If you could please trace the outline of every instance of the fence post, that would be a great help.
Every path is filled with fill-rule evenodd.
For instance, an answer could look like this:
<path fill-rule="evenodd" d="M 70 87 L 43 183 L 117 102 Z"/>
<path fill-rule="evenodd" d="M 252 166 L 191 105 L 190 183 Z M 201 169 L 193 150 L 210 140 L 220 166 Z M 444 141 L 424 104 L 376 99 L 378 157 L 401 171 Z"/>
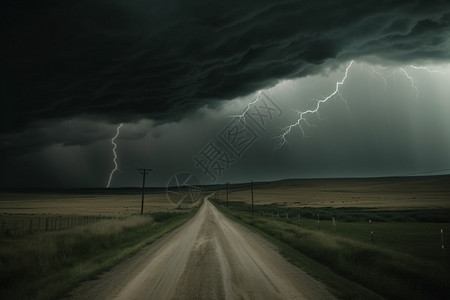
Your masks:
<path fill-rule="evenodd" d="M 31 218 L 30 220 L 29 233 L 32 234 L 32 223 L 33 219 Z"/>
<path fill-rule="evenodd" d="M 38 224 L 37 228 L 38 226 L 37 230 L 39 233 L 40 229 L 40 220 L 41 220 L 39 216 L 38 220 Z"/>
<path fill-rule="evenodd" d="M 2 226 L 1 230 L 0 235 L 3 236 L 5 223 L 5 220 L 2 220 Z"/>
<path fill-rule="evenodd" d="M 317 214 L 317 229 L 319 229 L 320 219 L 319 214 Z"/>
<path fill-rule="evenodd" d="M 335 233 L 336 231 L 336 226 L 335 217 L 332 217 L 333 227 Z"/>
<path fill-rule="evenodd" d="M 371 235 L 372 245 L 374 245 L 374 238 L 373 233 L 374 235 L 372 228 L 372 224 L 371 220 L 369 220 L 370 230 Z"/>
<path fill-rule="evenodd" d="M 48 230 L 48 217 L 46 217 L 45 231 L 46 233 Z"/>
<path fill-rule="evenodd" d="M 441 231 L 441 241 L 442 255 L 443 260 L 445 256 L 444 238 L 444 233 L 442 228 Z"/>

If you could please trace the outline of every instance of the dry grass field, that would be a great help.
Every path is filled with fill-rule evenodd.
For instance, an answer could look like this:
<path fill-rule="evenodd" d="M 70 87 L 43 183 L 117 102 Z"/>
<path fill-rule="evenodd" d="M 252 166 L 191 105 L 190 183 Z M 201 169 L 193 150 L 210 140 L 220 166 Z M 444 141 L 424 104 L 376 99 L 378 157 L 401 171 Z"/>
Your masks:
<path fill-rule="evenodd" d="M 372 208 L 388 210 L 405 209 L 431 209 L 450 208 L 450 176 L 431 176 L 425 177 L 382 178 L 364 179 L 302 179 L 288 180 L 266 183 L 254 183 L 254 204 L 275 204 L 296 207 L 331 207 L 335 208 L 346 207 Z M 236 187 L 230 186 L 229 201 L 238 201 L 251 202 L 251 196 L 250 185 Z M 221 190 L 219 194 L 220 200 L 225 198 L 225 190 Z"/>
<path fill-rule="evenodd" d="M 204 196 L 216 191 L 214 198 L 225 212 L 271 237 L 289 259 L 341 293 L 342 298 L 367 298 L 367 289 L 391 299 L 447 299 L 450 291 L 447 281 L 450 260 L 448 254 L 442 251 L 442 244 L 448 249 L 450 227 L 450 176 L 423 177 L 356 179 L 302 179 L 254 183 L 255 214 L 251 210 L 251 184 L 229 184 L 229 209 L 224 204 L 226 194 L 225 185 L 205 187 Z M 59 298 L 75 284 L 111 266 L 124 257 L 183 223 L 194 214 L 195 210 L 177 210 L 175 204 L 169 200 L 164 190 L 145 195 L 144 218 L 127 216 L 140 215 L 141 198 L 140 189 L 29 191 L 0 191 L 0 240 L 2 244 L 0 256 L 1 282 L 0 299 L 45 298 Z M 364 288 L 355 292 L 354 284 L 341 286 L 349 280 Z M 319 271 L 324 266 L 336 272 Z M 335 273 L 346 279 L 336 281 Z M 315 218 L 320 212 L 320 224 Z M 369 219 L 373 220 L 373 234 Z M 65 278 L 60 283 L 54 278 Z M 74 268 L 83 272 L 73 272 Z"/>
<path fill-rule="evenodd" d="M 255 204 L 275 204 L 296 207 L 352 207 L 386 209 L 390 210 L 401 209 L 429 209 L 450 208 L 450 176 L 431 176 L 427 177 L 357 179 L 298 179 L 254 184 L 254 198 Z M 126 216 L 140 213 L 141 199 L 139 192 L 114 194 L 114 191 L 107 194 L 86 192 L 80 193 L 46 193 L 0 192 L 0 214 L 67 215 L 90 216 L 105 216 L 109 217 Z M 151 212 L 175 209 L 175 205 L 170 201 L 165 193 L 145 194 L 144 212 Z M 229 201 L 251 202 L 250 185 L 229 185 Z M 225 191 L 223 185 L 217 194 L 220 199 L 225 199 Z"/>
<path fill-rule="evenodd" d="M 3 214 L 65 215 L 86 216 L 105 216 L 109 217 L 126 216 L 140 213 L 141 205 L 141 194 L 135 194 L 110 195 L 86 194 L 81 195 L 73 194 L 63 194 L 55 193 L 49 194 L 13 193 L 0 193 L 0 213 Z M 159 194 L 149 194 L 145 195 L 144 212 L 150 212 L 175 209 L 175 205 L 169 201 L 165 193 Z"/>
<path fill-rule="evenodd" d="M 228 185 L 228 201 L 226 205 L 226 189 L 221 189 L 215 198 L 222 210 L 253 229 L 263 232 L 276 244 L 290 261 L 316 276 L 336 291 L 340 299 L 450 299 L 449 271 L 450 263 L 448 234 L 450 230 L 450 176 L 358 179 L 327 179 L 287 180 L 265 183 L 253 183 L 254 206 L 251 205 L 251 184 Z M 358 285 L 353 285 L 335 278 L 334 273 Z M 329 269 L 320 271 L 323 266 Z"/>

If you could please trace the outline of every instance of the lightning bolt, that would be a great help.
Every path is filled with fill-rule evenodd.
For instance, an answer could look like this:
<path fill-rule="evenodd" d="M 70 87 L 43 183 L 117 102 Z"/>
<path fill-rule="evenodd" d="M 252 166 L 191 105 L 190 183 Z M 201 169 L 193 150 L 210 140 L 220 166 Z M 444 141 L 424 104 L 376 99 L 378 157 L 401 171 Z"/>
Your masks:
<path fill-rule="evenodd" d="M 372 74 L 374 74 L 378 76 L 383 81 L 384 85 L 384 89 L 387 90 L 387 81 L 385 77 L 372 66 L 371 65 L 371 70 Z"/>
<path fill-rule="evenodd" d="M 410 67 L 416 69 L 420 70 L 424 70 L 430 73 L 437 73 L 444 74 L 444 72 L 436 70 L 432 70 L 427 67 L 421 66 L 410 65 Z"/>
<path fill-rule="evenodd" d="M 116 151 L 117 145 L 115 142 L 115 140 L 118 136 L 120 132 L 120 128 L 121 128 L 123 124 L 122 123 L 117 127 L 116 131 L 116 135 L 111 139 L 111 143 L 113 146 L 113 150 L 112 148 L 114 159 L 113 157 L 114 168 L 111 172 L 109 178 L 107 186 L 108 189 L 110 186 L 113 174 L 118 170 L 117 158 L 117 154 Z"/>
<path fill-rule="evenodd" d="M 290 125 L 286 126 L 283 130 L 285 131 L 278 137 L 279 141 L 275 148 L 277 150 L 284 146 L 288 142 L 286 137 L 290 134 L 292 129 L 297 126 L 299 127 L 302 132 L 302 136 L 306 136 L 305 132 L 302 126 L 302 122 L 308 126 L 312 126 L 308 121 L 306 117 L 309 115 L 314 114 L 319 115 L 319 111 L 322 104 L 333 98 L 334 96 L 339 95 L 343 101 L 347 104 L 346 100 L 340 92 L 340 88 L 345 82 L 348 76 L 349 70 L 353 63 L 353 59 L 346 68 L 344 76 L 341 81 L 336 82 L 336 87 L 334 91 L 326 97 L 317 101 L 315 108 L 304 111 L 297 111 L 298 117 L 296 122 Z"/>
<path fill-rule="evenodd" d="M 260 91 L 258 91 L 256 98 L 251 102 L 247 104 L 246 108 L 243 112 L 242 114 L 228 116 L 234 118 L 238 118 L 240 123 L 240 120 L 244 120 L 244 123 L 246 123 L 246 121 L 245 116 L 251 107 L 253 105 L 257 103 L 260 99 L 260 97 L 262 93 L 261 89 Z"/>
<path fill-rule="evenodd" d="M 303 136 L 306 137 L 306 134 L 303 125 L 310 127 L 316 127 L 308 121 L 307 116 L 315 113 L 320 121 L 320 106 L 337 95 L 342 99 L 348 108 L 347 101 L 340 92 L 340 88 L 345 82 L 348 76 L 348 72 L 354 61 L 352 60 L 346 68 L 345 73 L 341 81 L 336 82 L 336 87 L 334 91 L 326 97 L 320 100 L 317 100 L 317 104 L 313 109 L 309 109 L 305 111 L 297 111 L 298 118 L 296 122 L 283 128 L 283 133 L 278 137 L 278 144 L 276 145 L 274 150 L 279 150 L 286 144 L 288 144 L 287 136 L 291 133 L 292 129 L 298 126 L 301 131 Z M 404 68 L 400 67 L 398 71 L 393 71 L 391 75 L 395 81 L 396 79 L 395 73 L 402 73 L 410 83 L 415 92 L 415 99 L 418 100 L 419 93 L 419 89 L 414 79 Z M 370 73 L 380 78 L 383 82 L 385 90 L 387 90 L 388 84 L 386 77 L 381 72 L 376 70 L 373 66 L 368 66 L 370 69 Z M 439 73 L 444 74 L 442 71 L 434 70 L 424 66 L 409 65 L 410 68 L 426 71 L 430 73 Z M 245 113 L 238 117 L 244 117 Z"/>
<path fill-rule="evenodd" d="M 400 67 L 400 69 L 409 80 L 411 83 L 412 88 L 415 90 L 416 94 L 415 100 L 417 100 L 418 99 L 419 91 L 417 87 L 413 78 L 407 73 L 405 69 Z"/>

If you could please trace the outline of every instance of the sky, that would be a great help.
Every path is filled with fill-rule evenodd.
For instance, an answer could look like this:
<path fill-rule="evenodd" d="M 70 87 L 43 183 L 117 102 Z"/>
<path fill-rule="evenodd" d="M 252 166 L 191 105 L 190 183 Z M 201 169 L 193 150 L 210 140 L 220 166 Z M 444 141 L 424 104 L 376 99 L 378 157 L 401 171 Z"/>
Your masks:
<path fill-rule="evenodd" d="M 152 168 L 147 185 L 164 186 L 178 174 L 192 174 L 201 184 L 275 180 L 289 178 L 362 177 L 450 174 L 450 3 L 446 1 L 205 1 L 92 0 L 46 1 L 15 0 L 0 3 L 0 188 L 40 187 L 44 188 L 109 187 L 139 186 L 142 180 L 137 168 Z"/>

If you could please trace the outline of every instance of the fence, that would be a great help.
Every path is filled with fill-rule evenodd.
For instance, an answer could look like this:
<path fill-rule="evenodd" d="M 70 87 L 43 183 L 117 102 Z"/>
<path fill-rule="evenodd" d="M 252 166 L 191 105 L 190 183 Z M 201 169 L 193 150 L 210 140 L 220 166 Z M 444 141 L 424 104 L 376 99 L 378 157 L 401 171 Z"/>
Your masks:
<path fill-rule="evenodd" d="M 54 216 L 19 215 L 18 215 L 0 215 L 0 237 L 23 236 L 40 232 L 44 232 L 59 231 L 69 229 L 75 227 L 94 223 L 105 219 L 109 219 L 108 217 L 92 216 L 64 216 L 60 215 Z"/>
<path fill-rule="evenodd" d="M 326 206 L 318 201 L 313 202 L 300 193 L 289 197 L 279 197 L 280 190 L 257 189 L 252 193 L 251 184 L 241 185 L 237 188 L 231 186 L 218 188 L 211 199 L 220 205 L 226 207 L 239 218 L 245 218 L 249 216 L 261 217 L 289 224 L 300 226 L 305 229 L 314 230 L 319 230 L 323 233 L 328 233 L 382 247 L 412 254 L 421 257 L 435 260 L 439 259 L 448 260 L 445 250 L 448 246 L 449 240 L 445 238 L 445 234 L 450 231 L 450 208 L 426 208 L 414 209 L 408 208 L 398 209 L 377 208 L 360 206 L 340 207 L 338 203 L 335 207 Z M 327 204 L 335 202 L 340 203 L 342 201 L 330 200 Z M 361 197 L 358 203 L 362 203 L 365 199 Z M 330 192 L 330 197 L 335 195 Z M 354 197 L 351 193 L 348 197 Z M 315 206 L 307 206 L 311 204 Z"/>

